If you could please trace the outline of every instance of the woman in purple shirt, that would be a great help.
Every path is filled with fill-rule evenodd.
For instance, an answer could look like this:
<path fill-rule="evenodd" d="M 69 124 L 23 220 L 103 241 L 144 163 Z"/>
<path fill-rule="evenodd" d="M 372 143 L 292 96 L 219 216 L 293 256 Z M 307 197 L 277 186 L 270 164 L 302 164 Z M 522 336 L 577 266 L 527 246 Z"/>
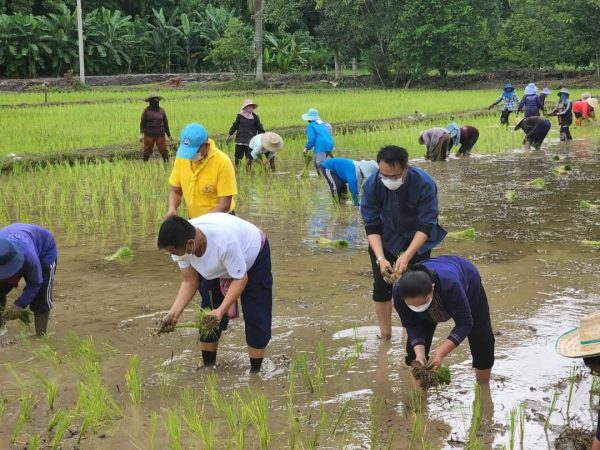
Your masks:
<path fill-rule="evenodd" d="M 443 358 L 457 347 L 466 337 L 469 343 L 478 384 L 488 384 L 494 362 L 494 348 L 495 340 L 491 324 L 488 302 L 477 268 L 468 260 L 455 256 L 440 256 L 423 261 L 418 265 L 413 266 L 396 282 L 393 292 L 394 306 L 408 335 L 406 364 L 416 360 L 424 365 L 429 363 L 438 369 L 442 364 Z M 452 319 L 455 325 L 449 335 L 429 354 L 437 324 Z"/>
<path fill-rule="evenodd" d="M 40 336 L 46 333 L 50 310 L 52 306 L 52 291 L 57 262 L 57 251 L 55 239 L 49 231 L 38 225 L 19 223 L 15 223 L 0 229 L 0 308 L 3 312 L 0 316 L 0 327 L 8 321 L 17 319 L 25 308 L 29 307 L 34 314 L 35 333 Z M 22 277 L 25 281 L 25 286 L 21 295 L 12 305 L 6 308 L 6 295 L 17 286 Z"/>

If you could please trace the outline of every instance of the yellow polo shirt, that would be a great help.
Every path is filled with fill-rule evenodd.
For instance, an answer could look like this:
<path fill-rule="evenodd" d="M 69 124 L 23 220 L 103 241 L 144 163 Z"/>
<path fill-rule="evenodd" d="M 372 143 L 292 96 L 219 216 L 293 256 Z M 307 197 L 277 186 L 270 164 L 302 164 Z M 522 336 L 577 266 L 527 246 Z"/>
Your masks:
<path fill-rule="evenodd" d="M 237 186 L 233 164 L 228 156 L 217 148 L 213 140 L 209 139 L 208 142 L 210 146 L 207 156 L 203 161 L 193 161 L 181 158 L 176 158 L 169 180 L 170 185 L 181 188 L 189 217 L 194 218 L 206 214 L 217 206 L 219 197 L 233 196 L 237 195 Z M 235 202 L 232 197 L 230 211 L 234 210 Z"/>

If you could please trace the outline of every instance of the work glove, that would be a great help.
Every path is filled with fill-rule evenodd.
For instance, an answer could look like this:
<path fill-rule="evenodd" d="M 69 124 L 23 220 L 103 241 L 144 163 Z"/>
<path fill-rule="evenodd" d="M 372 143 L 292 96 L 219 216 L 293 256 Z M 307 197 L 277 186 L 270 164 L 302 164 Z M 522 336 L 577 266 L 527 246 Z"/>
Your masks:
<path fill-rule="evenodd" d="M 142 132 L 139 136 L 139 142 L 143 142 L 144 135 Z"/>
<path fill-rule="evenodd" d="M 19 318 L 23 314 L 24 310 L 25 309 L 15 304 L 13 304 L 3 312 L 1 317 L 0 322 L 6 322 L 10 320 L 15 320 Z"/>
<path fill-rule="evenodd" d="M 161 321 L 157 330 L 156 330 L 158 334 L 165 333 L 169 333 L 174 331 L 177 323 L 177 321 L 171 314 L 167 314 Z"/>

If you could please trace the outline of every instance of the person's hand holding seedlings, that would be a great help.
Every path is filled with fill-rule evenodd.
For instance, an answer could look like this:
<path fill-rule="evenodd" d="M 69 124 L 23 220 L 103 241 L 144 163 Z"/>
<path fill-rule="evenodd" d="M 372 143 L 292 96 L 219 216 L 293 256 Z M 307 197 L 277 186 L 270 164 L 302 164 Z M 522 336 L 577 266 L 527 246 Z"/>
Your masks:
<path fill-rule="evenodd" d="M 171 312 L 169 312 L 161 321 L 158 329 L 158 333 L 169 333 L 174 331 L 177 323 L 177 319 L 175 318 Z"/>

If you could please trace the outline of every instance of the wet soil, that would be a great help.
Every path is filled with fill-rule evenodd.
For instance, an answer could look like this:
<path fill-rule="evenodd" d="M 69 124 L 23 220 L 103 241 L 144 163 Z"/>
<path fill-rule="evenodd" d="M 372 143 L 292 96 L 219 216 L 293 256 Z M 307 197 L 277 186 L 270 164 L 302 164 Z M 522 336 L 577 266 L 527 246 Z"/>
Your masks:
<path fill-rule="evenodd" d="M 323 399 L 333 415 L 347 399 L 352 399 L 348 414 L 354 421 L 350 448 L 369 448 L 369 399 L 378 399 L 378 429 L 384 441 L 393 429 L 392 448 L 407 449 L 411 429 L 408 370 L 404 364 L 403 339 L 396 314 L 392 342 L 380 342 L 371 300 L 370 264 L 357 210 L 333 216 L 329 207 L 330 197 L 324 181 L 312 177 L 308 185 L 322 207 L 293 218 L 280 211 L 266 212 L 247 206 L 238 213 L 265 230 L 271 243 L 274 278 L 273 336 L 261 375 L 251 377 L 245 347 L 243 318 L 234 320 L 222 339 L 215 371 L 202 371 L 195 331 L 180 330 L 165 336 L 150 336 L 157 322 L 171 305 L 179 286 L 179 272 L 168 256 L 155 249 L 155 236 L 140 236 L 132 245 L 136 255 L 130 262 L 106 262 L 102 258 L 122 242 L 99 243 L 93 236 L 76 241 L 57 231 L 60 253 L 49 339 L 62 351 L 67 351 L 63 338 L 71 331 L 109 345 L 118 352 L 102 361 L 104 381 L 125 412 L 125 418 L 83 439 L 81 449 L 148 448 L 148 416 L 151 411 L 164 412 L 166 407 L 180 407 L 179 392 L 184 387 L 202 388 L 207 373 L 214 373 L 223 392 L 243 391 L 250 385 L 269 398 L 270 424 L 277 442 L 286 443 L 286 394 L 290 361 L 298 351 L 307 351 L 313 368 L 318 360 L 315 348 L 320 341 L 326 346 L 328 364 L 346 360 L 360 341 L 360 354 L 347 370 L 327 378 Z M 554 386 L 577 362 L 558 356 L 553 349 L 556 338 L 577 324 L 582 315 L 596 310 L 600 301 L 600 251 L 577 244 L 580 239 L 600 240 L 600 213 L 578 208 L 579 199 L 600 200 L 600 157 L 596 143 L 577 141 L 551 148 L 574 167 L 568 176 L 554 177 L 552 156 L 509 152 L 500 156 L 455 160 L 444 163 L 413 162 L 431 172 L 439 187 L 443 226 L 450 230 L 474 226 L 478 237 L 473 241 L 445 241 L 433 254 L 459 254 L 473 260 L 480 269 L 490 304 L 496 337 L 496 359 L 490 389 L 481 393 L 482 435 L 486 449 L 508 442 L 506 427 L 508 411 L 526 400 L 527 420 L 524 448 L 549 448 L 564 425 L 565 397 L 564 392 L 551 419 L 548 441 L 541 420 L 545 419 Z M 470 419 L 474 377 L 466 341 L 443 361 L 452 370 L 452 382 L 441 394 L 427 393 L 424 410 L 427 423 L 427 441 L 434 448 L 453 448 L 465 439 L 465 424 Z M 74 376 L 66 365 L 57 368 L 30 353 L 40 342 L 14 338 L 19 326 L 11 322 L 7 334 L 0 338 L 0 362 L 11 362 L 16 371 L 28 379 L 33 368 L 56 379 L 59 385 L 58 407 L 72 408 L 75 396 Z M 1 395 L 8 401 L 0 426 L 0 448 L 23 448 L 9 444 L 19 408 L 19 386 L 7 370 L 0 372 Z M 145 397 L 141 408 L 131 407 L 123 376 L 133 354 L 139 355 Z M 588 380 L 585 376 L 573 396 L 570 412 L 578 426 L 592 427 Z M 35 420 L 27 425 L 25 433 L 43 432 L 53 412 L 44 405 L 43 392 L 38 390 L 39 399 L 34 408 Z M 298 410 L 310 414 L 319 410 L 319 400 L 300 386 L 297 398 Z M 333 251 L 316 247 L 315 238 L 348 239 L 349 249 Z M 172 369 L 173 393 L 166 396 L 160 390 L 160 372 Z M 526 182 L 540 176 L 547 180 L 544 190 L 527 189 Z M 508 188 L 519 193 L 517 200 L 507 204 L 504 194 Z M 438 341 L 449 333 L 451 324 L 442 324 L 436 334 Z M 341 439 L 323 442 L 322 448 L 340 448 Z M 309 429 L 314 429 L 314 416 L 302 423 Z M 189 321 L 194 316 L 191 308 L 180 321 Z M 300 167 L 282 167 L 282 171 L 300 172 Z M 161 436 L 158 448 L 167 448 L 165 435 Z M 65 448 L 76 448 L 70 440 Z"/>

